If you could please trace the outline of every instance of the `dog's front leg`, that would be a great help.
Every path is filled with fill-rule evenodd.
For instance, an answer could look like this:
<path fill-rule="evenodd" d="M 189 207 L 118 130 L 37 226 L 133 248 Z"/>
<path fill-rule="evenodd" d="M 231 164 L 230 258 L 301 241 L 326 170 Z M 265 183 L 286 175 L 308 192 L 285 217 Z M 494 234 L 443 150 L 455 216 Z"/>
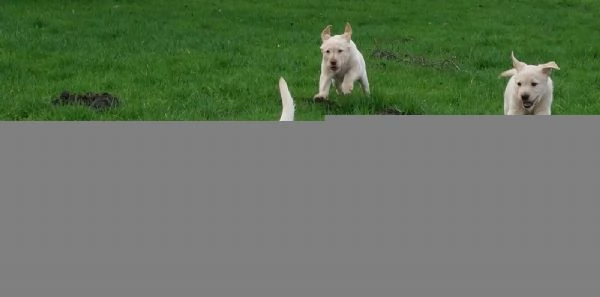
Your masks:
<path fill-rule="evenodd" d="M 319 93 L 314 96 L 314 100 L 317 101 L 322 101 L 327 100 L 327 99 L 332 81 L 332 79 L 331 75 L 327 74 L 326 72 L 322 72 L 321 77 L 320 75 L 319 89 Z"/>
<path fill-rule="evenodd" d="M 351 93 L 352 92 L 354 83 L 358 78 L 359 77 L 355 71 L 349 71 L 344 77 L 341 87 L 342 90 L 342 94 L 347 95 Z"/>

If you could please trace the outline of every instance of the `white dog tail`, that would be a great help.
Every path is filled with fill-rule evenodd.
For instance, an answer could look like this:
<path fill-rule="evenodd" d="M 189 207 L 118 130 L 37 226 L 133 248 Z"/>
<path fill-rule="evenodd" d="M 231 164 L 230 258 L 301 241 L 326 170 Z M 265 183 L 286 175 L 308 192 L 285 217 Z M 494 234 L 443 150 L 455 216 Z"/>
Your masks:
<path fill-rule="evenodd" d="M 280 77 L 279 84 L 280 93 L 281 97 L 282 105 L 282 112 L 281 116 L 280 121 L 293 121 L 295 112 L 295 105 L 293 99 L 289 90 L 286 82 L 283 77 Z"/>
<path fill-rule="evenodd" d="M 507 70 L 501 73 L 500 76 L 503 77 L 511 77 L 517 74 L 517 70 L 513 68 L 514 69 Z"/>

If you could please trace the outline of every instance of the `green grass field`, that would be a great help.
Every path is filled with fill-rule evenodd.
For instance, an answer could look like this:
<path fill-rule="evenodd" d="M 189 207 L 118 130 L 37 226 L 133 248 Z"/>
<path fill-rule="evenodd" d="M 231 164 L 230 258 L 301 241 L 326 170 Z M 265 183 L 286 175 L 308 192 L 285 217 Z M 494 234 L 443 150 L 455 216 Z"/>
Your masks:
<path fill-rule="evenodd" d="M 562 69 L 551 73 L 555 83 L 554 115 L 600 115 L 600 18 L 600 0 L 494 0 L 482 1 L 454 0 L 401 1 L 395 0 L 363 1 L 352 0 L 306 1 L 177 0 L 171 1 L 145 0 L 79 1 L 1 0 L 0 8 L 0 120 L 278 120 L 281 108 L 277 83 L 279 76 L 285 77 L 297 105 L 296 120 L 322 120 L 326 114 L 376 114 L 387 108 L 396 108 L 407 114 L 436 115 L 502 115 L 502 96 L 507 79 L 498 78 L 499 73 L 511 67 L 510 53 L 513 49 L 519 59 L 532 65 L 555 60 Z M 365 57 L 373 96 L 365 99 L 357 84 L 353 95 L 342 97 L 331 92 L 331 104 L 313 103 L 312 96 L 317 93 L 320 64 L 320 33 L 326 24 L 333 24 L 333 33 L 340 34 L 346 21 L 352 23 L 354 40 Z M 99 112 L 83 106 L 54 106 L 50 102 L 64 90 L 75 92 L 108 92 L 119 97 L 122 103 L 118 108 Z"/>

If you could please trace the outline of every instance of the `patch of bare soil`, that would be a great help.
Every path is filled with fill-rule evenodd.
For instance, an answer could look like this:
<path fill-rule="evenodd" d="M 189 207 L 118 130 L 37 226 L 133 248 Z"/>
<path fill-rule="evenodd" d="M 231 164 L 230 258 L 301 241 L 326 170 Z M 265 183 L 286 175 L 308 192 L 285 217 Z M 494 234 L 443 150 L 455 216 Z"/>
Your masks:
<path fill-rule="evenodd" d="M 104 110 L 104 109 L 116 107 L 120 105 L 120 100 L 116 97 L 108 93 L 94 93 L 90 92 L 81 94 L 72 93 L 68 91 L 63 91 L 60 96 L 52 101 L 52 104 L 56 105 L 77 104 L 81 104 L 86 105 L 96 110 Z"/>

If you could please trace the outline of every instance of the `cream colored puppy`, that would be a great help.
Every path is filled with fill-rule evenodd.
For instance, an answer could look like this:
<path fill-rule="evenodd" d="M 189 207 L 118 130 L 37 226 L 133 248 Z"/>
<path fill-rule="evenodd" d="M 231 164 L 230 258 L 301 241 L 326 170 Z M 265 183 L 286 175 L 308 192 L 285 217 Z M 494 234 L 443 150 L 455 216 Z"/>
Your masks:
<path fill-rule="evenodd" d="M 355 80 L 359 82 L 365 95 L 369 95 L 370 93 L 365 61 L 361 53 L 351 39 L 352 31 L 350 24 L 346 23 L 344 34 L 331 36 L 331 25 L 328 25 L 321 33 L 322 44 L 320 47 L 322 54 L 321 72 L 319 86 L 319 92 L 313 97 L 317 101 L 322 101 L 327 100 L 331 84 L 334 83 L 337 93 L 346 95 L 352 92 Z"/>
<path fill-rule="evenodd" d="M 279 87 L 282 104 L 282 111 L 280 121 L 294 121 L 295 105 L 293 99 L 289 90 L 286 82 L 283 77 L 280 77 L 279 82 Z"/>
<path fill-rule="evenodd" d="M 553 61 L 544 64 L 536 65 L 529 65 L 516 59 L 513 51 L 511 54 L 513 68 L 501 73 L 501 77 L 510 77 L 504 93 L 504 115 L 551 115 L 551 107 L 553 99 L 553 81 L 549 76 L 552 69 L 560 69 L 558 65 Z"/>

